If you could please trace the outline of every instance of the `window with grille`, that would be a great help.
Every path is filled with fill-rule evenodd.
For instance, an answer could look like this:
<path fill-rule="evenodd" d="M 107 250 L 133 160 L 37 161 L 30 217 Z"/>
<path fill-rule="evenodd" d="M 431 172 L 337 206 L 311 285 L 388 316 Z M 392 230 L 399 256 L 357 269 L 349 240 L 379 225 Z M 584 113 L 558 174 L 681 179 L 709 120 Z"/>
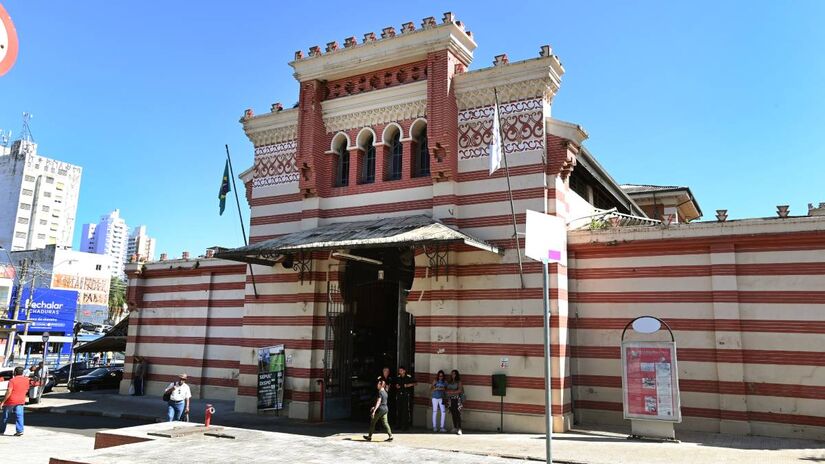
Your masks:
<path fill-rule="evenodd" d="M 390 153 L 389 174 L 388 176 L 389 180 L 397 180 L 402 178 L 402 168 L 403 148 L 400 139 L 400 133 L 398 133 L 390 140 Z"/>
<path fill-rule="evenodd" d="M 349 152 L 346 147 L 346 140 L 344 140 L 338 147 L 336 151 L 337 153 L 335 186 L 340 187 L 347 186 L 349 179 L 349 171 L 350 157 Z"/>
<path fill-rule="evenodd" d="M 375 179 L 375 160 L 376 153 L 372 136 L 370 136 L 367 140 L 364 147 L 364 156 L 361 175 L 361 183 L 373 183 Z"/>
<path fill-rule="evenodd" d="M 415 159 L 415 176 L 418 177 L 430 176 L 430 160 L 428 148 L 427 135 L 426 126 L 415 139 L 416 154 Z"/>

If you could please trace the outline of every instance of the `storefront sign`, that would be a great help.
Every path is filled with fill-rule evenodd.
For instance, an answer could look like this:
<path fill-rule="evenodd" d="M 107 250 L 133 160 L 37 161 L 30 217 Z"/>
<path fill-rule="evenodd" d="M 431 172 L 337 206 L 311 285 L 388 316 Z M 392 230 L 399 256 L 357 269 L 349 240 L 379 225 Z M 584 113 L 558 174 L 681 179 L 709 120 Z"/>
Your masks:
<path fill-rule="evenodd" d="M 35 288 L 30 302 L 31 289 L 25 287 L 22 292 L 22 298 L 20 306 L 20 320 L 25 317 L 27 305 L 30 309 L 28 319 L 33 321 L 29 326 L 29 332 L 49 331 L 55 334 L 72 333 L 77 305 L 78 292 L 73 290 L 62 290 Z M 14 302 L 12 299 L 9 310 L 9 314 L 13 313 Z M 21 325 L 17 330 L 23 330 Z"/>
<path fill-rule="evenodd" d="M 286 361 L 284 345 L 277 345 L 258 349 L 257 359 L 258 365 L 258 397 L 257 410 L 283 410 L 284 383 L 285 377 L 285 367 Z"/>
<path fill-rule="evenodd" d="M 622 343 L 623 390 L 624 418 L 629 419 L 655 420 L 677 422 L 681 422 L 675 343 L 671 342 L 645 341 L 627 341 Z"/>

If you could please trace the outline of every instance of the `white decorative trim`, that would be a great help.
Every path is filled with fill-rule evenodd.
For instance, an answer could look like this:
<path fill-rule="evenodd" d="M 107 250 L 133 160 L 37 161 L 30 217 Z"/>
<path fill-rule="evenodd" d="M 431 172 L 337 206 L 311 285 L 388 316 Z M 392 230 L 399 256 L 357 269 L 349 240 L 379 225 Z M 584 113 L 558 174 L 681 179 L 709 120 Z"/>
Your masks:
<path fill-rule="evenodd" d="M 543 150 L 545 146 L 544 137 L 544 105 L 541 97 L 528 100 L 515 101 L 500 105 L 500 115 L 504 137 L 503 148 L 505 153 L 510 154 L 535 150 Z M 487 106 L 460 111 L 458 117 L 458 133 L 459 137 L 458 154 L 460 160 L 471 159 L 488 156 L 489 148 L 492 138 L 493 116 L 494 112 L 493 106 Z"/>
<path fill-rule="evenodd" d="M 338 98 L 322 102 L 324 124 L 328 132 L 334 132 L 424 116 L 426 111 L 427 86 L 426 81 L 422 81 L 350 96 Z M 394 103 L 387 106 L 387 102 Z"/>
<path fill-rule="evenodd" d="M 517 62 L 469 72 L 455 76 L 456 95 L 458 106 L 460 110 L 491 105 L 495 102 L 494 89 L 497 89 L 499 102 L 505 102 L 538 98 L 547 101 L 551 100 L 559 88 L 561 77 L 564 71 L 555 55 Z"/>
<path fill-rule="evenodd" d="M 296 182 L 299 180 L 299 173 L 296 165 L 297 141 L 293 139 L 288 141 L 256 147 L 255 154 L 253 186 L 258 187 L 283 184 L 285 183 Z"/>
<path fill-rule="evenodd" d="M 326 118 L 324 120 L 327 131 L 334 132 L 360 127 L 372 126 L 373 125 L 426 116 L 426 98 L 419 101 L 397 104 L 355 113 Z"/>
<path fill-rule="evenodd" d="M 253 145 L 257 147 L 291 140 L 297 137 L 298 112 L 296 107 L 292 109 L 286 110 L 278 112 L 265 114 L 241 121 L 245 132 Z"/>

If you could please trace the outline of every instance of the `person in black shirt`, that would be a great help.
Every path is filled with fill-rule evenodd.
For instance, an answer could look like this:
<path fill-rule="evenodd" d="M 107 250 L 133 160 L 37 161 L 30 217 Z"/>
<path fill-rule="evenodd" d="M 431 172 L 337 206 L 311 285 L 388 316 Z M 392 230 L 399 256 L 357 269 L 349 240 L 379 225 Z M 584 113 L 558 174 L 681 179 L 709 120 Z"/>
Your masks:
<path fill-rule="evenodd" d="M 398 376 L 396 380 L 397 401 L 398 427 L 402 430 L 408 430 L 412 422 L 412 409 L 414 398 L 414 390 L 416 383 L 414 378 L 406 372 L 405 366 L 399 367 Z"/>

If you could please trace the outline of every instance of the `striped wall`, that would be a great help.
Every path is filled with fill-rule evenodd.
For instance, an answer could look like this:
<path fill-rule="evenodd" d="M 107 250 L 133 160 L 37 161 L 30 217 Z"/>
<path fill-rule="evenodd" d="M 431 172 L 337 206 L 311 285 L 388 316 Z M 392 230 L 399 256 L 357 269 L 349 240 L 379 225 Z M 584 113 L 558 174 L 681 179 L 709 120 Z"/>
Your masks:
<path fill-rule="evenodd" d="M 573 395 L 576 420 L 583 423 L 622 423 L 621 373 L 619 347 L 621 330 L 632 317 L 649 314 L 664 319 L 673 329 L 676 336 L 683 421 L 678 428 L 740 434 L 825 438 L 825 336 L 825 221 L 819 218 L 741 220 L 729 223 L 701 223 L 663 229 L 643 228 L 571 233 L 569 284 Z"/>
<path fill-rule="evenodd" d="M 149 366 L 147 394 L 161 394 L 166 385 L 183 372 L 188 374 L 195 396 L 218 399 L 235 399 L 239 369 L 239 339 L 243 326 L 246 265 L 213 259 L 194 259 L 151 263 L 138 268 L 136 264 L 129 267 L 129 290 L 127 296 L 131 308 L 127 344 L 125 376 L 121 386 L 121 393 L 127 393 L 131 381 L 135 356 L 146 357 Z"/>

